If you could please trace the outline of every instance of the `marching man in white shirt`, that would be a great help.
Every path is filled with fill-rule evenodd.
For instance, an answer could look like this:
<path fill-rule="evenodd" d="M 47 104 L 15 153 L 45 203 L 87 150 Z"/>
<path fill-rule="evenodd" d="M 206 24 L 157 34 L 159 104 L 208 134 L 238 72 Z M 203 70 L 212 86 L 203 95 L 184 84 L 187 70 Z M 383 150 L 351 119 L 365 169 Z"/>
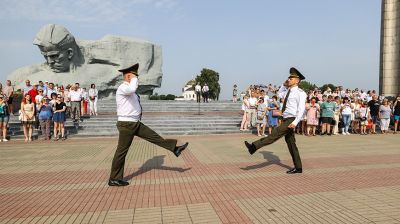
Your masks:
<path fill-rule="evenodd" d="M 247 147 L 250 154 L 254 154 L 258 149 L 264 146 L 271 144 L 279 139 L 284 136 L 294 164 L 294 168 L 287 171 L 287 174 L 302 173 L 302 165 L 298 149 L 296 145 L 295 140 L 294 130 L 298 123 L 302 118 L 305 108 L 306 98 L 307 96 L 305 92 L 298 87 L 301 80 L 306 79 L 298 70 L 294 68 L 290 68 L 290 74 L 288 78 L 280 88 L 278 93 L 280 98 L 284 98 L 282 110 L 283 121 L 281 125 L 273 129 L 272 133 L 268 136 L 260 139 L 252 143 L 245 142 L 246 147 Z"/>
<path fill-rule="evenodd" d="M 130 184 L 128 182 L 123 180 L 125 158 L 133 140 L 134 136 L 138 136 L 143 139 L 162 147 L 174 153 L 174 155 L 178 157 L 188 145 L 187 141 L 184 145 L 176 146 L 178 140 L 174 139 L 164 139 L 154 131 L 142 123 L 141 124 L 142 108 L 140 103 L 140 99 L 136 91 L 138 87 L 138 71 L 139 65 L 138 63 L 129 67 L 118 70 L 123 73 L 123 78 L 124 82 L 119 86 L 116 93 L 117 113 L 118 119 L 117 126 L 119 133 L 119 137 L 118 144 L 112 163 L 110 178 L 108 184 L 110 186 L 125 186 Z"/>

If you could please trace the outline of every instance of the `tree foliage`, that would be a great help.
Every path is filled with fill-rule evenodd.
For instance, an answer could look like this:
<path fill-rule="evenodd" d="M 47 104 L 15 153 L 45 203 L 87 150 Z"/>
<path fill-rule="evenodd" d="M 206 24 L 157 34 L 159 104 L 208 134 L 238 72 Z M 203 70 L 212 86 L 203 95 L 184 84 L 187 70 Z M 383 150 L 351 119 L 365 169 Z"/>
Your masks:
<path fill-rule="evenodd" d="M 299 85 L 299 87 L 305 91 L 306 92 L 310 90 L 314 90 L 316 88 L 320 89 L 322 92 L 326 91 L 328 87 L 333 91 L 336 89 L 336 86 L 332 84 L 325 84 L 320 87 L 319 87 L 316 85 L 307 81 L 301 81 Z"/>
<path fill-rule="evenodd" d="M 308 92 L 309 90 L 313 90 L 318 87 L 316 85 L 311 83 L 307 81 L 301 81 L 299 85 L 300 88 L 306 92 Z"/>
<path fill-rule="evenodd" d="M 196 83 L 195 86 L 198 82 L 203 87 L 206 82 L 209 88 L 209 98 L 214 100 L 218 100 L 221 89 L 219 82 L 219 73 L 210 69 L 204 68 L 203 68 L 201 72 L 195 79 Z"/>
<path fill-rule="evenodd" d="M 323 92 L 327 90 L 328 88 L 329 87 L 333 92 L 336 88 L 336 86 L 332 84 L 325 84 L 321 87 L 320 88 L 322 92 Z"/>
<path fill-rule="evenodd" d="M 154 95 L 152 95 L 148 98 L 151 100 L 175 100 L 176 96 L 171 94 L 163 95 L 158 95 L 157 93 Z"/>

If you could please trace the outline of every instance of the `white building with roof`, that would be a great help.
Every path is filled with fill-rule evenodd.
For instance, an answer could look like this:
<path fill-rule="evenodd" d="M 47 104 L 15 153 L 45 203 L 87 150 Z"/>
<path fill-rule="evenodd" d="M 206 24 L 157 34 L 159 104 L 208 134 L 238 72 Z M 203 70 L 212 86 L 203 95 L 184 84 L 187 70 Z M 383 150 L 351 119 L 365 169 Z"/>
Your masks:
<path fill-rule="evenodd" d="M 176 99 L 179 100 L 186 100 L 184 101 L 196 100 L 195 88 L 194 87 L 196 83 L 194 79 L 188 81 L 184 87 L 182 89 L 182 97 Z"/>

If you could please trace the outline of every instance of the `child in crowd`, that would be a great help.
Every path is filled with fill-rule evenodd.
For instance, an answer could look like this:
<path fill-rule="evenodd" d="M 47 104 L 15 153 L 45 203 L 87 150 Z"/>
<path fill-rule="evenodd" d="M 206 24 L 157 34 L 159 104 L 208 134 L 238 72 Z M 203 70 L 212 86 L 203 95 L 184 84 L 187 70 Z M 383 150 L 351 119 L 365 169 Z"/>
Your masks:
<path fill-rule="evenodd" d="M 360 135 L 367 135 L 366 127 L 368 120 L 369 114 L 369 110 L 367 106 L 367 102 L 364 102 L 361 106 L 359 110 L 359 114 L 358 117 L 360 121 L 360 127 L 361 125 L 360 131 Z"/>

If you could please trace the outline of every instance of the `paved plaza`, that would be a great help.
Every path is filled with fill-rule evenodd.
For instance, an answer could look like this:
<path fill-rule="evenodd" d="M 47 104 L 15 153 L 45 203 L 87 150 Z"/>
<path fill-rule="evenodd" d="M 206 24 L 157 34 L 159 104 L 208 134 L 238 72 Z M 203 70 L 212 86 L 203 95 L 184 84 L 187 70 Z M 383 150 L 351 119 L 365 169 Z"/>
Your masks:
<path fill-rule="evenodd" d="M 168 151 L 136 138 L 126 159 L 125 178 L 131 182 L 128 187 L 108 187 L 107 183 L 112 159 L 116 146 L 117 138 L 69 139 L 63 142 L 49 142 L 37 141 L 27 144 L 22 141 L 12 141 L 0 144 L 0 223 L 336 223 L 400 223 L 400 136 L 391 134 L 386 135 L 313 137 L 296 136 L 305 173 L 292 175 L 286 174 L 286 170 L 293 165 L 284 140 L 263 148 L 250 157 L 242 141 L 258 139 L 255 135 L 244 134 L 206 136 L 178 136 L 179 142 L 190 141 L 188 149 L 178 158 Z"/>

